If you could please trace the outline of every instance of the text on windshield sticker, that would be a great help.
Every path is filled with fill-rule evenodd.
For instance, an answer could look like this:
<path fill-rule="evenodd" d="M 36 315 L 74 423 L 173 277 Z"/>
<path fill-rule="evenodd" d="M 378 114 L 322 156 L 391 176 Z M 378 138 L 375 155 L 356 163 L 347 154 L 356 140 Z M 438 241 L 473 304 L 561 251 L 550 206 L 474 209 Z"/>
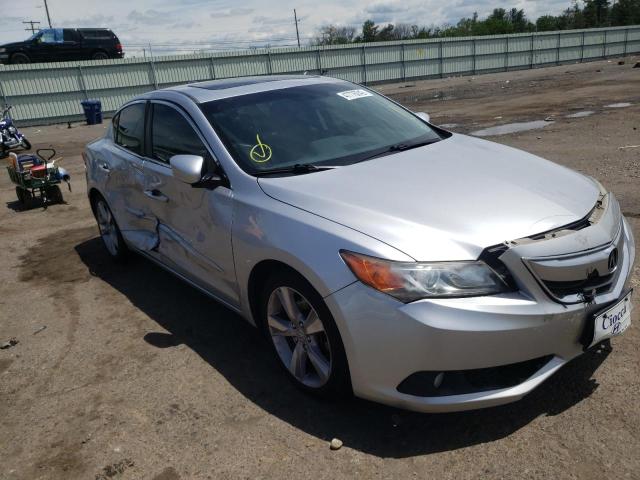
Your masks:
<path fill-rule="evenodd" d="M 372 96 L 372 94 L 362 89 L 358 89 L 354 90 L 351 90 L 347 91 L 339 92 L 336 94 L 346 99 L 347 100 L 353 100 L 361 98 L 368 97 Z"/>

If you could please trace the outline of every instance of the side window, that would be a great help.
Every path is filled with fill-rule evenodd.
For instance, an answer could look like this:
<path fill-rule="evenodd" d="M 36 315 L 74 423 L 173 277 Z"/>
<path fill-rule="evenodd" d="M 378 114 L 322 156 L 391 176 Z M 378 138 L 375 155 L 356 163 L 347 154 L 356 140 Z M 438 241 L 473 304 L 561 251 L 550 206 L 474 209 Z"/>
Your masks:
<path fill-rule="evenodd" d="M 115 132 L 115 143 L 139 155 L 142 155 L 142 148 L 144 135 L 145 103 L 137 103 L 122 109 L 118 116 L 117 123 L 114 124 Z"/>
<path fill-rule="evenodd" d="M 63 38 L 64 42 L 73 42 L 78 41 L 78 36 L 76 31 L 72 29 L 64 29 L 63 32 Z"/>
<path fill-rule="evenodd" d="M 175 109 L 169 106 L 161 104 L 153 104 L 153 115 L 151 135 L 152 139 L 152 157 L 164 163 L 169 163 L 169 159 L 174 155 L 183 154 L 189 154 L 202 156 L 206 160 L 210 160 L 211 158 L 206 147 L 192 127 L 184 117 Z"/>
<path fill-rule="evenodd" d="M 47 44 L 57 44 L 63 42 L 63 29 L 45 29 L 40 37 L 40 42 Z"/>

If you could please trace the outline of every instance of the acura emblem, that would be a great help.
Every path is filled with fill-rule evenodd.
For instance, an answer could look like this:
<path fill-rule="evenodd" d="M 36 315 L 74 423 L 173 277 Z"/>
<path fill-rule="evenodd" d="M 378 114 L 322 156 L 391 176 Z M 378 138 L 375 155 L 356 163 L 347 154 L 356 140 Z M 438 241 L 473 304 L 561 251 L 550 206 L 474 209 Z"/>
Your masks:
<path fill-rule="evenodd" d="M 618 252 L 617 248 L 614 248 L 610 254 L 608 260 L 608 266 L 609 272 L 613 272 L 616 268 L 618 263 Z"/>

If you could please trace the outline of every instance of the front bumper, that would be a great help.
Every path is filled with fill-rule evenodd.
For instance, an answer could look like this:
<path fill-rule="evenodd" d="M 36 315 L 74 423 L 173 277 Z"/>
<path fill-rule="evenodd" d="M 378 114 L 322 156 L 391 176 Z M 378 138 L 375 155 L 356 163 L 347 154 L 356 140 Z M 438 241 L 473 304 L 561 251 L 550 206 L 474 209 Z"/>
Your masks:
<path fill-rule="evenodd" d="M 567 305 L 556 302 L 538 288 L 533 276 L 528 279 L 530 289 L 509 294 L 472 298 L 423 300 L 405 305 L 388 296 L 357 282 L 325 298 L 339 328 L 347 354 L 354 393 L 359 397 L 406 409 L 425 412 L 459 411 L 494 406 L 518 400 L 537 387 L 566 363 L 584 352 L 580 342 L 587 320 L 595 313 L 621 296 L 631 272 L 635 251 L 629 226 L 623 221 L 624 254 L 616 282 L 608 293 L 595 296 L 592 303 Z M 543 366 L 523 381 L 514 386 L 477 392 L 442 396 L 418 396 L 399 392 L 397 387 L 407 378 L 417 372 L 445 372 L 471 370 L 510 365 L 548 356 Z"/>

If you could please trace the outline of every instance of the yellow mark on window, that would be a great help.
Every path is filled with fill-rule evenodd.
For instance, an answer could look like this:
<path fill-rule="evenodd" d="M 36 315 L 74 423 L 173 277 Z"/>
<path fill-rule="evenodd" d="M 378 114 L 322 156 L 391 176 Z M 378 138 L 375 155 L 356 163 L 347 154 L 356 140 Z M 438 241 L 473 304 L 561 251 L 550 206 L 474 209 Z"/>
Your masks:
<path fill-rule="evenodd" d="M 257 163 L 263 163 L 267 162 L 271 159 L 272 155 L 272 150 L 270 146 L 261 142 L 258 133 L 256 136 L 257 144 L 253 146 L 250 152 L 250 156 L 251 160 Z"/>

